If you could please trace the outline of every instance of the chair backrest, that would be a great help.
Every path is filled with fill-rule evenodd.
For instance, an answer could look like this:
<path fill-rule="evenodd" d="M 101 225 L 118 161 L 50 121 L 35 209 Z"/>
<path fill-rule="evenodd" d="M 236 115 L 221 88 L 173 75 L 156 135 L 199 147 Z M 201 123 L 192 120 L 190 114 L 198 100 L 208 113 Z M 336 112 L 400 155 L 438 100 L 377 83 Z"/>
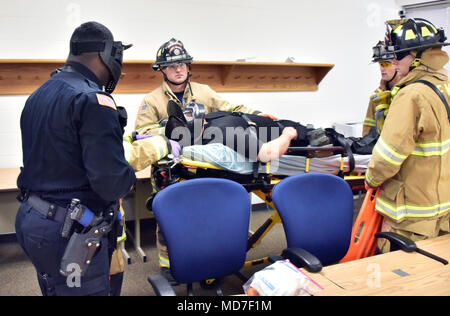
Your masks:
<path fill-rule="evenodd" d="M 353 194 L 348 184 L 341 178 L 330 174 L 320 173 L 306 173 L 285 178 L 274 187 L 272 194 L 274 204 L 281 217 L 287 240 L 288 248 L 302 248 L 313 254 L 325 265 L 336 263 L 345 255 L 349 246 L 352 228 L 353 216 Z"/>
<path fill-rule="evenodd" d="M 191 283 L 212 278 L 218 278 L 235 273 L 242 267 L 245 261 L 250 215 L 250 199 L 247 191 L 239 184 L 228 179 L 200 178 L 181 182 L 170 186 L 157 193 L 152 206 L 155 217 L 166 240 L 171 268 L 171 272 L 176 280 L 181 283 Z"/>

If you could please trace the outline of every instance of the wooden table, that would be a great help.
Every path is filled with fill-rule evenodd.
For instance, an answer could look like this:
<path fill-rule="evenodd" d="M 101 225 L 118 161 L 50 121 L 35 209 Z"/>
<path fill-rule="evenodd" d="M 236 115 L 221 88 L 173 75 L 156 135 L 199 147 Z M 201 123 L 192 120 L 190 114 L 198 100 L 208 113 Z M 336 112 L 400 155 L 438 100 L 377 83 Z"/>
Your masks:
<path fill-rule="evenodd" d="M 141 220 L 153 217 L 153 213 L 149 212 L 144 204 L 152 191 L 152 187 L 150 177 L 151 169 L 149 167 L 136 173 L 137 182 L 134 191 L 126 197 L 125 197 L 123 205 L 126 220 L 134 220 L 134 232 L 133 234 L 127 229 L 127 236 L 132 242 L 138 254 L 144 263 L 148 258 L 141 246 Z"/>
<path fill-rule="evenodd" d="M 16 184 L 17 178 L 20 172 L 20 168 L 1 168 L 0 171 L 0 235 L 7 234 L 15 233 L 15 217 L 18 209 L 20 205 L 16 198 L 19 192 Z"/>
<path fill-rule="evenodd" d="M 359 296 L 378 295 L 450 295 L 450 265 L 444 265 L 437 261 L 415 252 L 409 254 L 401 250 L 380 255 L 349 262 L 326 267 L 318 274 L 308 274 L 323 287 L 325 289 L 315 294 L 318 296 L 341 295 Z M 418 247 L 450 261 L 450 234 L 432 239 L 417 242 Z"/>

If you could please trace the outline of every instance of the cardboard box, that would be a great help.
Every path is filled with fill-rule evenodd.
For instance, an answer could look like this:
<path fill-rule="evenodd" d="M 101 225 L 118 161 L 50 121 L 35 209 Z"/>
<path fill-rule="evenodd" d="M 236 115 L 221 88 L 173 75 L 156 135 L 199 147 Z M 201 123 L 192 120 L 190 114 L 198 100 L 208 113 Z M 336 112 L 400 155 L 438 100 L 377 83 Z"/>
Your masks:
<path fill-rule="evenodd" d="M 363 123 L 361 122 L 348 122 L 344 123 L 340 122 L 335 122 L 334 124 L 333 122 L 333 127 L 337 132 L 342 134 L 346 137 L 361 137 L 362 135 L 362 129 Z"/>

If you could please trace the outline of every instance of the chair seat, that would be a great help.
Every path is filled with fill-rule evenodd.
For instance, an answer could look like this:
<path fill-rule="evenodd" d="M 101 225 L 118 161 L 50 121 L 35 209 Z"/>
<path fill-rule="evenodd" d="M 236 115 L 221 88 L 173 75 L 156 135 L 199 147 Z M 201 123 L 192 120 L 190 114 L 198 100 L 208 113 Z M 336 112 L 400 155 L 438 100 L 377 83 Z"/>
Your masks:
<path fill-rule="evenodd" d="M 280 215 L 286 235 L 288 248 L 301 248 L 313 254 L 321 261 L 323 265 L 327 265 L 338 262 L 346 253 L 349 246 L 353 219 L 353 196 L 350 186 L 341 177 L 322 173 L 308 173 L 294 176 L 284 179 L 274 187 L 272 194 L 273 201 Z"/>

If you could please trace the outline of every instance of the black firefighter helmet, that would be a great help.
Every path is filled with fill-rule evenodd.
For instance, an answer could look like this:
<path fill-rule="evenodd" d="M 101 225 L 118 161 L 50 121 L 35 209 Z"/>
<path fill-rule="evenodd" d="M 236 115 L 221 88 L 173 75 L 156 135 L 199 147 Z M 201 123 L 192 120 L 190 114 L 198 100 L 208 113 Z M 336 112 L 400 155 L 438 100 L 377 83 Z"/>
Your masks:
<path fill-rule="evenodd" d="M 423 51 L 431 47 L 450 45 L 444 41 L 447 39 L 442 28 L 437 28 L 430 22 L 424 19 L 418 18 L 411 18 L 409 19 L 403 19 L 386 21 L 387 31 L 387 35 L 386 50 L 395 54 L 396 59 L 400 59 L 408 52 L 414 50 L 419 51 Z"/>
<path fill-rule="evenodd" d="M 182 63 L 191 64 L 193 60 L 193 57 L 189 55 L 184 46 L 182 42 L 173 38 L 166 42 L 157 50 L 156 61 L 152 65 L 153 70 L 157 71 L 163 68 L 173 64 Z"/>

